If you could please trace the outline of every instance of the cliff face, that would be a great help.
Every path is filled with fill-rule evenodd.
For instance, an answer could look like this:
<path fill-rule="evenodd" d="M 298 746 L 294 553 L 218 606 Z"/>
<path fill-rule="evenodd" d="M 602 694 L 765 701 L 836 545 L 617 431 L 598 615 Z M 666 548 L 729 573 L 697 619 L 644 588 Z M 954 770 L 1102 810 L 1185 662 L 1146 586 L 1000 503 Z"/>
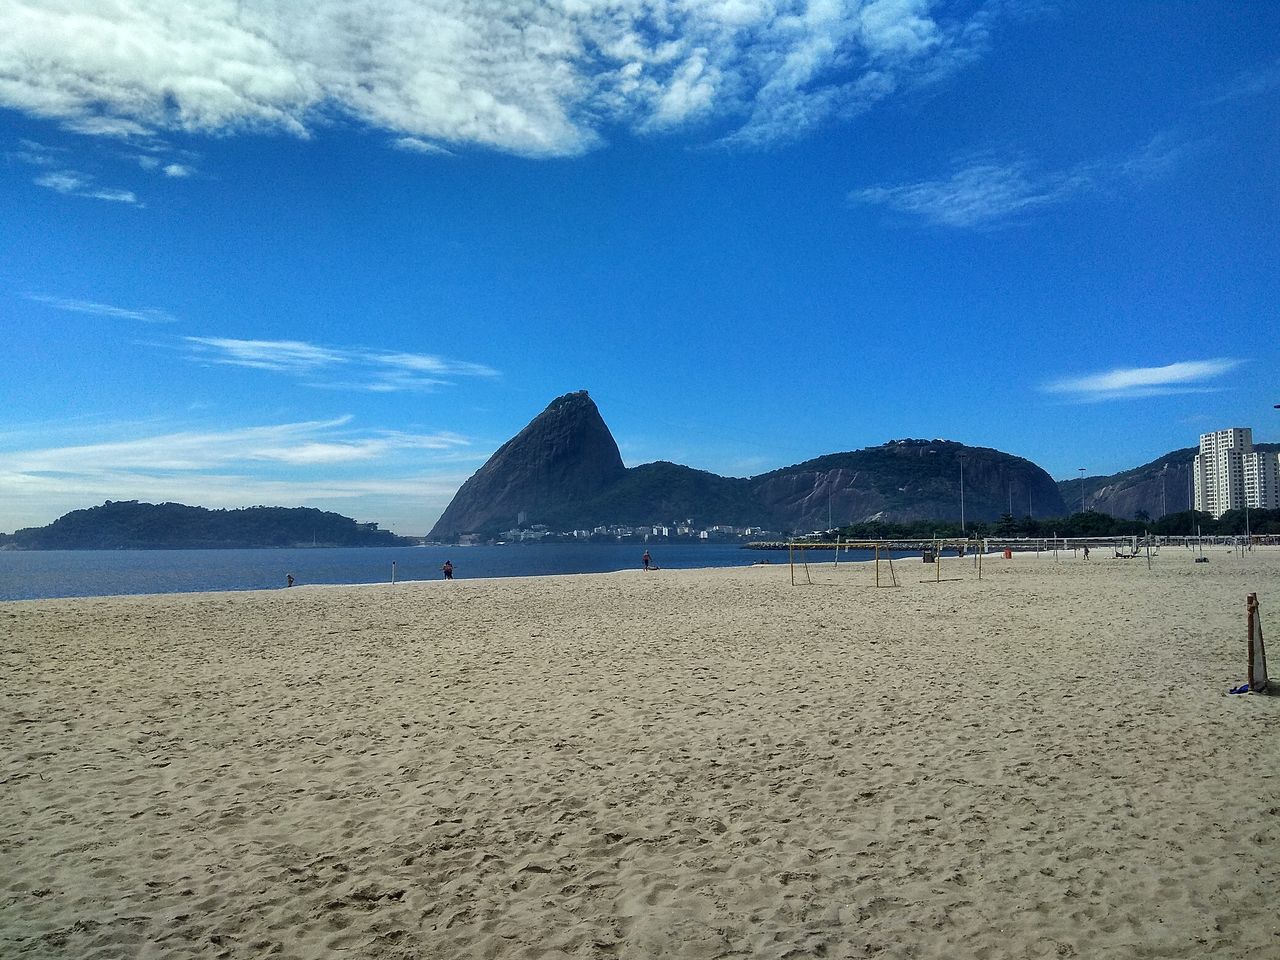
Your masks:
<path fill-rule="evenodd" d="M 1152 519 L 1193 509 L 1191 487 L 1193 461 L 1199 448 L 1189 447 L 1168 453 L 1146 464 L 1108 476 L 1085 477 L 1084 496 L 1085 509 L 1132 520 L 1141 511 Z M 1071 512 L 1079 512 L 1081 500 L 1081 481 L 1077 479 L 1058 480 L 1058 486 Z M 1256 451 L 1276 451 L 1280 444 L 1258 443 L 1253 446 Z"/>
<path fill-rule="evenodd" d="M 595 498 L 624 477 L 626 470 L 614 439 L 585 390 L 560 396 L 513 438 L 503 445 L 460 489 L 431 532 L 430 539 L 449 539 L 468 532 L 491 533 L 514 527 L 520 514 L 525 513 L 528 523 L 547 523 L 563 519 L 567 508 Z"/>

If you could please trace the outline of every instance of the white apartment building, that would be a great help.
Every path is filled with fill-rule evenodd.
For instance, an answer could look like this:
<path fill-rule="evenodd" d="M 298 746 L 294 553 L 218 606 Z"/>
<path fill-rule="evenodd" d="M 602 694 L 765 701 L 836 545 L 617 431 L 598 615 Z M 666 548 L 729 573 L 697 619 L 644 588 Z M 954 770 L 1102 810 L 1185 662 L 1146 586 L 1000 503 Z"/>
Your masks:
<path fill-rule="evenodd" d="M 1194 494 L 1195 510 L 1209 513 L 1216 519 L 1228 510 L 1250 508 L 1280 509 L 1280 453 L 1254 451 L 1251 428 L 1231 428 L 1200 435 L 1199 452 L 1193 462 Z"/>

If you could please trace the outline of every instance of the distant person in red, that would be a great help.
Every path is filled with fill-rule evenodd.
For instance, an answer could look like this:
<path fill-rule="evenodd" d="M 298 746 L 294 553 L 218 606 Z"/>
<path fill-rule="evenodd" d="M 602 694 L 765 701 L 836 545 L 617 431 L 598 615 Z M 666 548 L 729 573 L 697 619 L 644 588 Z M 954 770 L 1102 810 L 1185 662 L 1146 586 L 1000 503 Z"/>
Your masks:
<path fill-rule="evenodd" d="M 646 550 L 643 555 L 642 560 L 644 570 L 648 571 L 651 569 L 652 561 L 651 557 L 648 551 Z"/>
<path fill-rule="evenodd" d="M 446 560 L 443 565 L 442 568 L 445 580 L 453 580 L 453 566 L 450 560 Z"/>

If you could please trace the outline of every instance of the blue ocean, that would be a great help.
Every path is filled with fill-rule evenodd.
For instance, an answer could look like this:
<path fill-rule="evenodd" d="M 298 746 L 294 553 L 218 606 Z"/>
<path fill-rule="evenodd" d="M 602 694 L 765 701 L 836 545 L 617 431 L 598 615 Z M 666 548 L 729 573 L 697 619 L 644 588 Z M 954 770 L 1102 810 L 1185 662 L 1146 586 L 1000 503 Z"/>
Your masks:
<path fill-rule="evenodd" d="M 0 601 L 64 597 L 269 589 L 284 587 L 290 574 L 298 584 L 352 584 L 390 582 L 394 564 L 397 581 L 440 579 L 443 561 L 452 560 L 456 579 L 530 576 L 606 572 L 640 567 L 645 543 L 541 544 L 446 547 L 239 549 L 228 550 L 0 551 Z M 648 544 L 653 560 L 661 569 L 746 566 L 761 560 L 786 563 L 787 552 L 761 552 L 730 544 Z M 847 559 L 866 559 L 864 551 L 853 551 Z"/>

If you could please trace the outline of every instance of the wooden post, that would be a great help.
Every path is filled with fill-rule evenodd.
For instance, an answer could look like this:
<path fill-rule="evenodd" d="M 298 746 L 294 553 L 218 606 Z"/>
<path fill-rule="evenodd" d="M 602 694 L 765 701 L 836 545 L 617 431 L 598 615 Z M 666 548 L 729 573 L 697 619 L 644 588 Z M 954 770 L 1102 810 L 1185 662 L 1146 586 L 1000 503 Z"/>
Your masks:
<path fill-rule="evenodd" d="M 875 546 L 875 584 L 878 589 L 880 585 L 880 546 L 877 542 Z"/>
<path fill-rule="evenodd" d="M 791 581 L 791 585 L 795 586 L 794 555 L 794 544 L 789 541 L 788 543 L 789 557 L 789 566 Z"/>
<path fill-rule="evenodd" d="M 1268 679 L 1257 595 L 1252 593 L 1247 595 L 1248 663 L 1248 685 L 1251 692 L 1265 692 L 1268 687 Z"/>

